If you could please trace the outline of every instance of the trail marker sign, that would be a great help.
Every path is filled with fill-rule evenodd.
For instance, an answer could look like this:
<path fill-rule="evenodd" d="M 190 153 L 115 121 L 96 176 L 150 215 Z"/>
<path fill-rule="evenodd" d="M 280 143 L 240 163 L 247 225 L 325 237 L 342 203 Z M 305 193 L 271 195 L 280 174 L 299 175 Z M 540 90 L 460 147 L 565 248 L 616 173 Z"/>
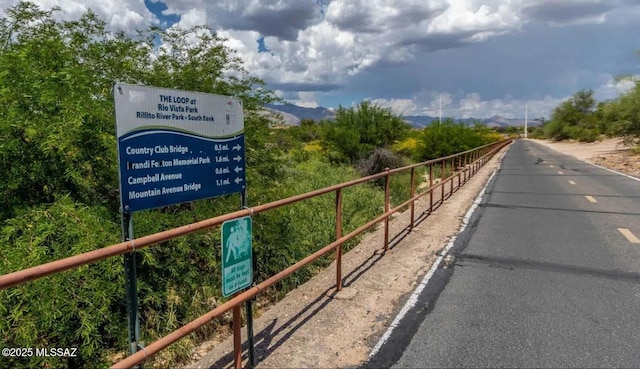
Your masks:
<path fill-rule="evenodd" d="M 248 216 L 224 222 L 221 228 L 222 252 L 222 286 L 223 296 L 227 297 L 245 288 L 250 286 L 253 280 L 253 261 L 252 238 L 252 218 Z"/>
<path fill-rule="evenodd" d="M 242 192 L 246 186 L 244 125 L 242 101 L 233 97 L 204 93 L 151 87 L 120 83 L 116 83 L 114 89 L 121 200 L 122 210 L 127 213 L 223 195 Z"/>

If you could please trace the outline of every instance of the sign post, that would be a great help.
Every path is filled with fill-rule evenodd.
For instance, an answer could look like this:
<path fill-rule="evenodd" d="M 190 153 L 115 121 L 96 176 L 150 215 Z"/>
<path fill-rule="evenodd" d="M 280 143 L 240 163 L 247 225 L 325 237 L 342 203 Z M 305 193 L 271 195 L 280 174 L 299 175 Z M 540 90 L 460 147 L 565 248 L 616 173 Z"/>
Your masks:
<path fill-rule="evenodd" d="M 246 309 L 247 323 L 247 334 L 249 357 L 249 363 L 248 367 L 251 369 L 255 367 L 255 350 L 253 328 L 253 312 L 252 303 L 255 298 L 254 297 L 246 301 L 245 305 Z M 241 209 L 247 209 L 247 195 L 246 190 L 241 193 Z M 256 258 L 253 254 L 253 246 L 252 248 L 252 261 L 253 275 L 257 274 L 256 262 Z"/>
<path fill-rule="evenodd" d="M 136 273 L 135 252 L 131 252 L 124 255 L 125 282 L 127 305 L 128 327 L 128 341 L 130 353 L 135 353 L 142 344 L 140 341 L 140 335 L 139 316 L 137 296 L 137 280 Z M 133 226 L 131 213 L 125 212 L 122 215 L 122 225 L 123 241 L 128 241 L 133 239 Z"/>
<path fill-rule="evenodd" d="M 224 222 L 221 227 L 222 259 L 222 290 L 225 297 L 232 295 L 251 285 L 253 278 L 252 222 L 252 220 L 250 216 L 243 217 Z M 241 345 L 240 340 L 241 318 L 241 306 L 235 306 L 233 310 L 234 342 L 234 363 L 235 368 L 241 368 Z M 253 367 L 253 351 L 252 322 L 248 322 L 248 329 L 250 360 L 250 366 Z M 249 304 L 246 308 L 250 308 Z"/>
<path fill-rule="evenodd" d="M 120 83 L 115 83 L 114 92 L 123 240 L 133 239 L 133 212 L 223 195 L 246 192 L 244 123 L 242 101 L 228 96 Z M 124 256 L 129 328 L 129 346 L 131 355 L 141 348 L 137 294 L 135 250 Z"/>

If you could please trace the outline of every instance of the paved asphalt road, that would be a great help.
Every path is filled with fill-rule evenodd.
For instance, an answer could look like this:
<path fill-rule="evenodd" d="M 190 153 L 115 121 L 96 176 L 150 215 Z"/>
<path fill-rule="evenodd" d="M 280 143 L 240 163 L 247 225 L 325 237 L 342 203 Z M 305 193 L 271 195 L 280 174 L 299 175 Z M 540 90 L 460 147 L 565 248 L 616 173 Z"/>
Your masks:
<path fill-rule="evenodd" d="M 640 182 L 587 164 L 529 141 L 520 140 L 510 147 L 497 174 L 491 182 L 467 229 L 458 239 L 452 251 L 457 257 L 453 268 L 438 270 L 419 299 L 417 306 L 404 318 L 378 353 L 364 366 L 371 367 L 588 367 L 640 367 L 640 245 L 633 235 L 640 238 Z"/>

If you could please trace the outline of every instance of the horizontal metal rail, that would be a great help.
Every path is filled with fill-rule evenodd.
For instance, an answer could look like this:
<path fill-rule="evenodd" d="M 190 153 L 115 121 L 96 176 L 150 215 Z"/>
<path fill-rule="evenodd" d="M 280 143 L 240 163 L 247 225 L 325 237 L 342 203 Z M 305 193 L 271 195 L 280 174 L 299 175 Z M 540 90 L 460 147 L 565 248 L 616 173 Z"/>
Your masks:
<path fill-rule="evenodd" d="M 342 287 L 341 268 L 342 245 L 378 223 L 385 221 L 385 231 L 384 250 L 388 249 L 388 217 L 411 204 L 411 228 L 414 224 L 414 202 L 428 193 L 431 197 L 429 210 L 433 211 L 433 190 L 441 187 L 442 194 L 441 201 L 444 201 L 444 187 L 446 182 L 450 182 L 450 197 L 453 192 L 453 179 L 458 176 L 458 189 L 461 185 L 461 175 L 464 171 L 465 183 L 490 157 L 513 140 L 504 140 L 460 153 L 395 169 L 388 169 L 380 173 L 283 199 L 230 213 L 99 249 L 0 276 L 0 290 L 19 285 L 54 274 L 167 241 L 175 238 L 220 225 L 226 221 L 267 211 L 332 192 L 336 192 L 336 240 L 333 242 L 255 286 L 241 293 L 207 313 L 114 365 L 113 368 L 129 368 L 143 362 L 158 352 L 212 320 L 252 298 L 262 291 L 330 252 L 336 250 L 337 266 L 336 287 L 339 291 Z M 341 189 L 385 177 L 385 212 L 346 235 L 342 236 L 341 211 L 342 202 Z M 393 174 L 407 171 L 411 170 L 411 194 L 409 199 L 390 210 L 389 189 L 389 178 Z M 414 169 L 427 166 L 430 168 L 430 187 L 425 191 L 415 195 L 414 182 Z M 444 177 L 448 160 L 451 162 L 451 176 L 442 178 L 438 184 L 433 185 L 433 164 L 442 164 L 441 177 Z M 458 158 L 457 170 L 453 169 Z"/>

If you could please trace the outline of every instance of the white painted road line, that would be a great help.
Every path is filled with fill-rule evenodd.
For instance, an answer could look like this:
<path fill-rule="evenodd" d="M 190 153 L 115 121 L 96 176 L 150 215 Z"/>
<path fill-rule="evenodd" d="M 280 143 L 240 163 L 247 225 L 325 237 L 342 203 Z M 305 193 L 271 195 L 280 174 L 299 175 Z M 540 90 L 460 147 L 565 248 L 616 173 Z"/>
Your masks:
<path fill-rule="evenodd" d="M 564 173 L 562 171 L 558 171 L 558 174 L 563 175 Z"/>
<path fill-rule="evenodd" d="M 550 165 L 550 168 L 554 168 L 554 165 Z"/>
<path fill-rule="evenodd" d="M 590 196 L 585 196 L 585 197 L 588 201 L 593 203 L 597 203 L 597 201 L 594 197 Z"/>
<path fill-rule="evenodd" d="M 390 326 L 377 343 L 369 354 L 369 358 L 372 358 L 380 349 L 389 338 L 394 330 L 400 323 L 403 318 L 416 304 L 420 295 L 450 250 L 453 246 L 458 235 L 464 231 L 468 225 L 472 215 L 480 203 L 485 192 L 489 184 L 497 173 L 495 169 L 476 198 L 472 205 L 463 218 L 461 227 L 456 235 L 451 238 L 446 246 L 437 258 L 428 272 L 409 298 L 406 303 L 393 321 Z"/>
<path fill-rule="evenodd" d="M 569 181 L 568 180 L 569 184 L 574 185 L 576 185 L 576 182 L 574 181 Z"/>
<path fill-rule="evenodd" d="M 629 175 L 612 169 L 601 166 L 587 160 L 584 160 L 578 159 L 586 163 L 605 170 L 628 178 L 640 182 L 640 178 Z"/>
<path fill-rule="evenodd" d="M 640 244 L 640 239 L 633 234 L 629 229 L 623 228 L 618 228 L 617 230 L 630 242 L 636 244 Z"/>

